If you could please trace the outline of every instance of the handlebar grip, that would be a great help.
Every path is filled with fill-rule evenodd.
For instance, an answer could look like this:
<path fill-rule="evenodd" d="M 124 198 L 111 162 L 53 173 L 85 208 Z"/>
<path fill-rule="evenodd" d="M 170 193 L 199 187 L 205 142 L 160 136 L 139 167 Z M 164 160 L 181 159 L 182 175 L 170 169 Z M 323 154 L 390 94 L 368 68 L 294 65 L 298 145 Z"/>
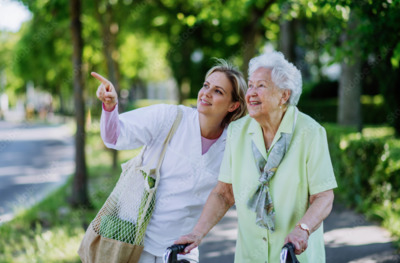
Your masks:
<path fill-rule="evenodd" d="M 177 244 L 173 245 L 167 248 L 168 250 L 169 248 L 172 252 L 179 253 L 183 252 L 184 250 L 189 244 Z"/>
<path fill-rule="evenodd" d="M 184 249 L 190 244 L 176 244 L 171 246 L 166 249 L 166 253 L 164 255 L 164 263 L 188 263 L 188 261 L 184 259 L 182 260 L 177 260 L 177 256 L 179 252 L 180 253 L 184 251 Z"/>

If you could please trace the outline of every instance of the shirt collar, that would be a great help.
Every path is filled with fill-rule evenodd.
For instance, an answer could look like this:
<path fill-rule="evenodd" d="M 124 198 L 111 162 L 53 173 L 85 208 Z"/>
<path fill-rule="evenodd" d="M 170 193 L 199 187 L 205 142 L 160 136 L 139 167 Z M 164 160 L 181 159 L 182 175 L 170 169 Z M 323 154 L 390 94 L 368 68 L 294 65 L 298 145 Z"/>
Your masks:
<path fill-rule="evenodd" d="M 295 115 L 295 106 L 289 105 L 287 110 L 284 116 L 278 129 L 277 134 L 284 133 L 293 133 L 293 127 Z"/>
<path fill-rule="evenodd" d="M 293 131 L 293 124 L 295 116 L 294 115 L 296 106 L 290 105 L 289 105 L 287 110 L 281 122 L 277 132 L 275 136 L 283 132 L 286 133 L 292 133 Z M 257 121 L 253 120 L 250 124 L 248 131 L 249 135 L 250 134 L 258 133 L 260 130 L 260 125 Z"/>
<path fill-rule="evenodd" d="M 296 106 L 289 105 L 287 110 L 279 126 L 278 130 L 275 135 L 270 148 L 271 149 L 280 137 L 282 132 L 283 133 L 293 133 L 293 127 L 295 115 L 295 112 Z M 264 157 L 266 160 L 267 158 L 267 153 L 264 144 L 264 139 L 261 127 L 259 123 L 256 120 L 252 119 L 248 131 L 248 133 L 253 135 L 252 138 L 260 152 Z"/>

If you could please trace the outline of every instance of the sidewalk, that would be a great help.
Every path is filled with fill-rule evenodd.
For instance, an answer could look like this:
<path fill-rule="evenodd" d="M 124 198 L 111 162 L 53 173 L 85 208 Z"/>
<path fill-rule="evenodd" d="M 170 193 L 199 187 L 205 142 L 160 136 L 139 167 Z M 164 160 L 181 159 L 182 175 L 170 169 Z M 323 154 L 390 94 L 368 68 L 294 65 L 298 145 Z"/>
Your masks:
<path fill-rule="evenodd" d="M 5 152 L 0 160 L 0 224 L 9 221 L 13 218 L 15 213 L 31 206 L 42 200 L 51 192 L 63 185 L 74 171 L 75 164 L 74 159 L 74 141 L 70 129 L 66 125 L 27 123 L 13 123 L 0 121 L 0 138 L 2 138 L 0 146 L 0 151 Z"/>
<path fill-rule="evenodd" d="M 324 221 L 324 236 L 326 248 L 327 263 L 343 263 L 347 262 L 356 263 L 379 263 L 400 262 L 400 255 L 397 254 L 391 243 L 393 240 L 386 230 L 372 223 L 366 221 L 363 216 L 345 208 L 340 205 L 335 204 L 332 212 L 328 218 Z M 200 247 L 200 263 L 232 263 L 234 260 L 235 244 L 237 232 L 237 221 L 235 209 L 230 209 L 226 215 L 212 230 L 206 237 Z"/>
<path fill-rule="evenodd" d="M 333 263 L 340 262 L 363 263 L 379 263 L 400 262 L 400 255 L 396 253 L 395 249 L 392 245 L 393 238 L 390 237 L 390 233 L 385 229 L 373 223 L 367 221 L 364 216 L 347 209 L 340 205 L 335 204 L 332 212 L 329 217 L 325 220 L 324 227 L 324 236 L 326 247 L 327 262 Z"/>

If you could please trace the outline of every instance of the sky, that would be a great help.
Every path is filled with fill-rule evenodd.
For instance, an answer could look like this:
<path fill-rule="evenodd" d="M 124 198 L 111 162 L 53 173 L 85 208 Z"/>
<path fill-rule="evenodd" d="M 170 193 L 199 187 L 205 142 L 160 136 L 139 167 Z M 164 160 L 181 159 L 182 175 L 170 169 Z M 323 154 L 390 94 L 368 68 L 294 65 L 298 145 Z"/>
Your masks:
<path fill-rule="evenodd" d="M 31 14 L 26 7 L 23 6 L 20 2 L 8 0 L 0 0 L 0 30 L 5 30 L 9 31 L 16 32 L 20 29 L 22 23 L 30 19 L 31 18 Z"/>

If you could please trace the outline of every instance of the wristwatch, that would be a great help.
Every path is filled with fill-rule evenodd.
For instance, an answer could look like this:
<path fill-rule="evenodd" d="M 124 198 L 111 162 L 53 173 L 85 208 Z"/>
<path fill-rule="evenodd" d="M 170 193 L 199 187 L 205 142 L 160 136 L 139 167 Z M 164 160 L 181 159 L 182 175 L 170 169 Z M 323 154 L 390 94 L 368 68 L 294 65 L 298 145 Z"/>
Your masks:
<path fill-rule="evenodd" d="M 306 224 L 302 223 L 299 223 L 295 226 L 298 227 L 303 230 L 307 232 L 308 236 L 310 236 L 310 230 L 308 226 Z"/>

